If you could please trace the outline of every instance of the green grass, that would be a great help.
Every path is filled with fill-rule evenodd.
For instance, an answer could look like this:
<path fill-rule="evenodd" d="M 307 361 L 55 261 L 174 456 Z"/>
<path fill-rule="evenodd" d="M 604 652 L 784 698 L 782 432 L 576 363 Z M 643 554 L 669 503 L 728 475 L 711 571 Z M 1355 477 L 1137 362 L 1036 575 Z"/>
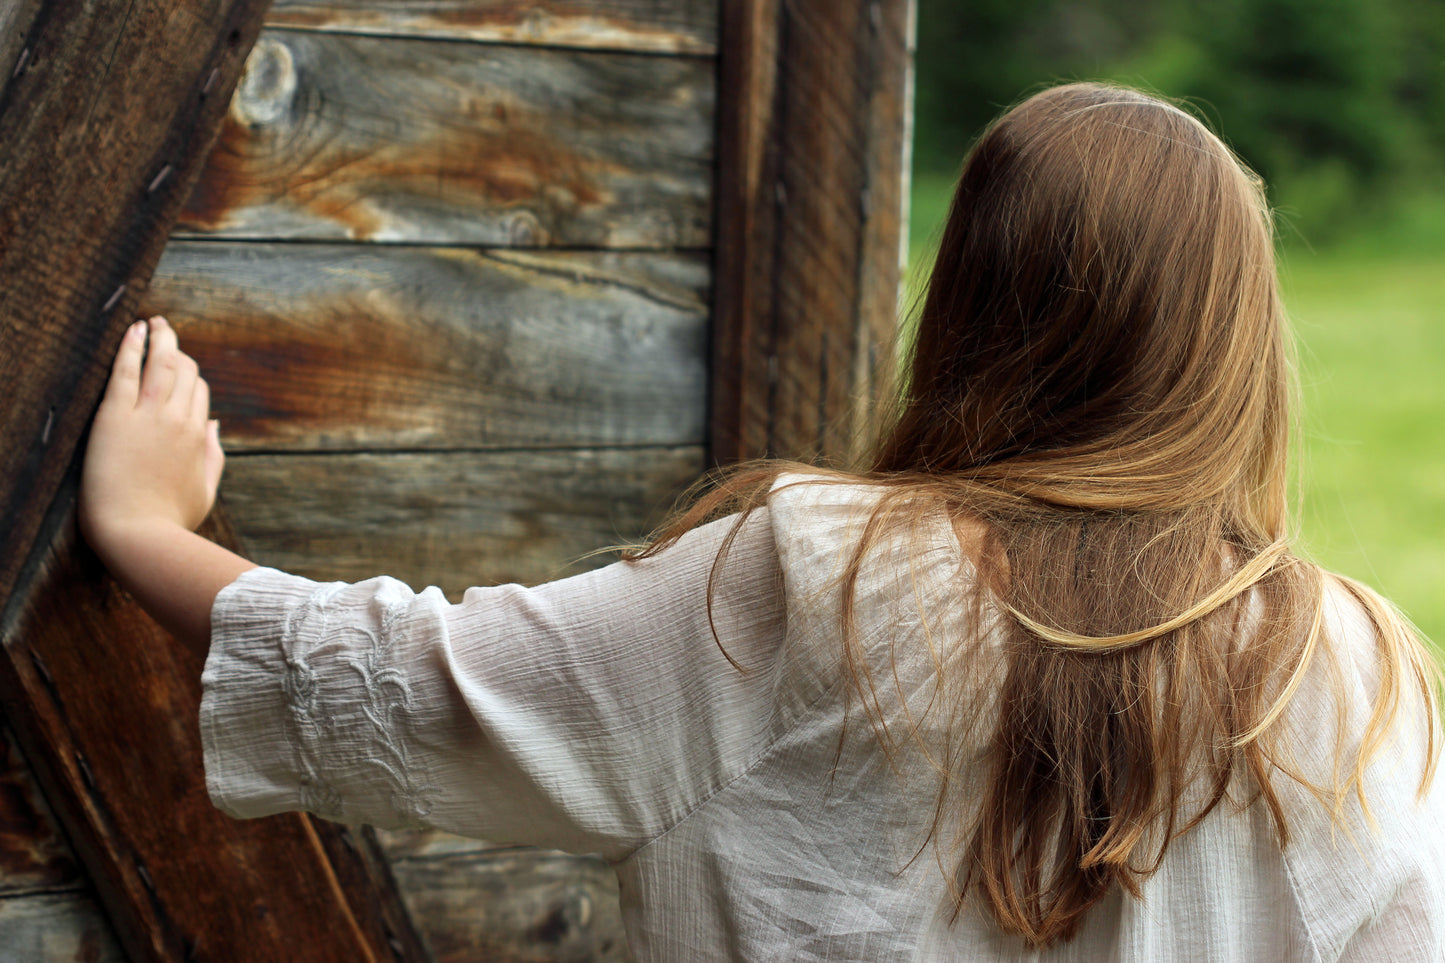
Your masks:
<path fill-rule="evenodd" d="M 1331 569 L 1364 581 L 1392 599 L 1438 646 L 1445 641 L 1445 463 L 1445 211 L 1445 197 L 1415 197 L 1380 212 L 1373 227 L 1363 227 L 1325 248 L 1311 249 L 1286 226 L 1282 232 L 1290 242 L 1281 258 L 1284 293 L 1298 347 L 1303 407 L 1295 468 L 1302 502 L 1299 543 L 1303 552 Z M 952 176 L 919 172 L 912 183 L 909 288 L 916 293 L 925 277 L 950 195 Z"/>
<path fill-rule="evenodd" d="M 1438 646 L 1445 635 L 1445 463 L 1445 324 L 1445 256 L 1425 252 L 1372 253 L 1353 244 L 1328 251 L 1288 250 L 1283 260 L 1284 297 L 1296 332 L 1304 407 L 1302 461 L 1297 467 L 1303 499 L 1300 540 L 1306 552 L 1326 566 L 1372 585 L 1396 602 Z"/>

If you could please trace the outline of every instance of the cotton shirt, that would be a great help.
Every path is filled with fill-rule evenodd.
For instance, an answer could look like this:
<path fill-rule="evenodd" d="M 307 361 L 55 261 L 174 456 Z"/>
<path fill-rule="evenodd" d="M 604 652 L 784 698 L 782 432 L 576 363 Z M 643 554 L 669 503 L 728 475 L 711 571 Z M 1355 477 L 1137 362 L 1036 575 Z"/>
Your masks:
<path fill-rule="evenodd" d="M 331 819 L 391 826 L 428 825 L 459 834 L 604 855 L 618 872 L 628 941 L 639 962 L 717 960 L 1437 961 L 1445 959 L 1445 793 L 1438 779 L 1422 803 L 1415 800 L 1423 760 L 1424 714 L 1408 703 L 1392 742 L 1368 773 L 1373 832 L 1352 799 L 1334 830 L 1327 810 L 1288 778 L 1274 781 L 1290 817 L 1291 843 L 1281 852 L 1263 807 L 1224 804 L 1172 846 L 1139 900 L 1114 892 L 1090 910 L 1076 939 L 1042 952 L 1004 935 L 971 901 L 955 916 L 948 880 L 957 864 L 929 838 L 939 785 L 932 761 L 907 738 L 912 726 L 925 744 L 948 723 L 936 689 L 941 665 L 986 712 L 1001 675 L 997 632 L 959 643 L 974 582 L 966 553 L 943 520 L 919 541 L 886 540 L 864 558 L 855 601 L 857 652 L 868 696 L 895 742 L 888 754 L 842 661 L 840 577 L 876 495 L 865 486 L 784 484 L 741 527 L 708 598 L 709 573 L 733 519 L 701 527 L 653 559 L 616 565 L 543 586 L 473 588 L 454 606 L 435 587 L 417 594 L 393 579 L 323 585 L 266 568 L 248 572 L 217 596 L 201 714 L 208 787 L 217 806 L 239 818 L 303 809 Z M 1337 719 L 1326 666 L 1336 666 L 1351 703 L 1345 727 L 1357 736 L 1375 679 L 1374 638 L 1361 613 L 1338 592 L 1327 600 L 1330 658 L 1317 658 L 1284 720 L 1299 765 L 1328 781 Z M 965 798 L 981 773 L 961 774 Z"/>

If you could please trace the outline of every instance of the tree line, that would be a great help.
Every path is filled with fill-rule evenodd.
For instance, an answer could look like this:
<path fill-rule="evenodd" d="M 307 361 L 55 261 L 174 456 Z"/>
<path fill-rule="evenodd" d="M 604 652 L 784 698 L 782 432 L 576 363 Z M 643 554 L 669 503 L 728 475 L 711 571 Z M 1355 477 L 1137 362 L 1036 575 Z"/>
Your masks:
<path fill-rule="evenodd" d="M 917 165 L 921 171 L 954 170 L 978 131 L 1002 109 L 1043 84 L 1072 79 L 1115 79 L 1182 100 L 1216 130 L 1270 185 L 1272 199 L 1316 236 L 1384 198 L 1431 187 L 1439 176 L 1445 151 L 1445 3 L 1429 0 L 1152 0 L 1126 5 L 1113 0 L 919 0 Z"/>

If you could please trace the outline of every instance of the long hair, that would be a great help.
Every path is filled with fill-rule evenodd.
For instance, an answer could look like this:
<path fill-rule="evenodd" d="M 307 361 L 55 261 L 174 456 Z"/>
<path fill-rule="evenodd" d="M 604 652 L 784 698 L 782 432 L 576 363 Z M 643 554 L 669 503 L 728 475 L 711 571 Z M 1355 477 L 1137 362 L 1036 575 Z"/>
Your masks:
<path fill-rule="evenodd" d="M 1194 117 L 1172 104 L 1127 88 L 1082 82 L 1044 90 L 1004 114 L 984 133 L 964 164 L 918 321 L 913 353 L 893 418 L 864 469 L 831 480 L 875 483 L 880 499 L 842 576 L 841 640 L 854 686 L 886 748 L 893 746 L 856 634 L 851 602 L 864 555 L 892 530 L 920 526 L 943 511 L 975 547 L 972 617 L 957 645 L 974 646 L 991 612 L 1001 614 L 1003 670 L 994 729 L 983 732 L 964 701 L 965 679 L 940 680 L 951 725 L 943 746 L 927 747 L 942 779 L 930 836 L 955 840 L 957 906 L 975 894 L 1001 928 L 1041 947 L 1073 937 L 1089 908 L 1117 885 L 1136 897 L 1174 839 L 1213 811 L 1241 780 L 1271 816 L 1280 845 L 1289 841 L 1289 818 L 1271 781 L 1277 771 L 1304 781 L 1277 740 L 1280 718 L 1326 639 L 1323 605 L 1326 575 L 1291 552 L 1286 464 L 1292 392 L 1289 348 L 1276 280 L 1271 222 L 1260 182 Z M 1422 694 L 1431 734 L 1422 789 L 1434 767 L 1438 666 L 1396 612 L 1362 585 L 1338 580 L 1366 611 L 1378 638 L 1381 681 L 1364 734 L 1332 787 L 1314 787 L 1337 815 L 1346 793 L 1364 794 L 1364 769 L 1392 726 L 1406 685 Z M 643 554 L 654 554 L 718 512 L 757 508 L 785 466 L 764 463 L 738 470 L 669 525 Z M 951 788 L 968 768 L 983 775 L 981 800 L 961 809 Z"/>

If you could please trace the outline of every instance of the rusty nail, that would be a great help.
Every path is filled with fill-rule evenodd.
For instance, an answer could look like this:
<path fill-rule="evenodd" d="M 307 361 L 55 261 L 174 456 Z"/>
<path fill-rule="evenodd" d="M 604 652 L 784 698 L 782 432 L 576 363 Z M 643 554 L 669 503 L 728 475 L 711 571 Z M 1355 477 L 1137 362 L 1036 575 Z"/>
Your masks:
<path fill-rule="evenodd" d="M 41 441 L 42 445 L 48 445 L 51 436 L 56 410 L 52 405 L 47 414 L 47 418 L 42 431 L 42 437 Z"/>
<path fill-rule="evenodd" d="M 12 74 L 12 79 L 19 76 L 24 69 L 29 58 L 30 51 L 28 47 L 22 50 Z"/>
<path fill-rule="evenodd" d="M 147 193 L 154 193 L 169 177 L 172 172 L 172 165 L 166 163 L 155 176 L 147 188 Z"/>
<path fill-rule="evenodd" d="M 80 752 L 75 752 L 75 759 L 85 785 L 93 792 L 98 792 L 97 786 L 93 772 L 84 756 Z"/>
<path fill-rule="evenodd" d="M 103 313 L 111 310 L 119 301 L 127 289 L 127 284 L 121 284 L 113 293 L 105 303 L 102 308 Z"/>
<path fill-rule="evenodd" d="M 31 651 L 31 659 L 33 664 L 46 686 L 53 691 L 55 687 L 54 680 L 52 675 L 46 664 L 39 654 Z"/>
<path fill-rule="evenodd" d="M 141 862 L 137 862 L 135 867 L 137 873 L 146 889 L 153 894 L 157 893 L 154 882 L 145 865 Z"/>
<path fill-rule="evenodd" d="M 209 94 L 218 78 L 219 72 L 219 68 L 213 68 L 210 72 L 201 90 L 201 94 L 203 97 Z"/>

